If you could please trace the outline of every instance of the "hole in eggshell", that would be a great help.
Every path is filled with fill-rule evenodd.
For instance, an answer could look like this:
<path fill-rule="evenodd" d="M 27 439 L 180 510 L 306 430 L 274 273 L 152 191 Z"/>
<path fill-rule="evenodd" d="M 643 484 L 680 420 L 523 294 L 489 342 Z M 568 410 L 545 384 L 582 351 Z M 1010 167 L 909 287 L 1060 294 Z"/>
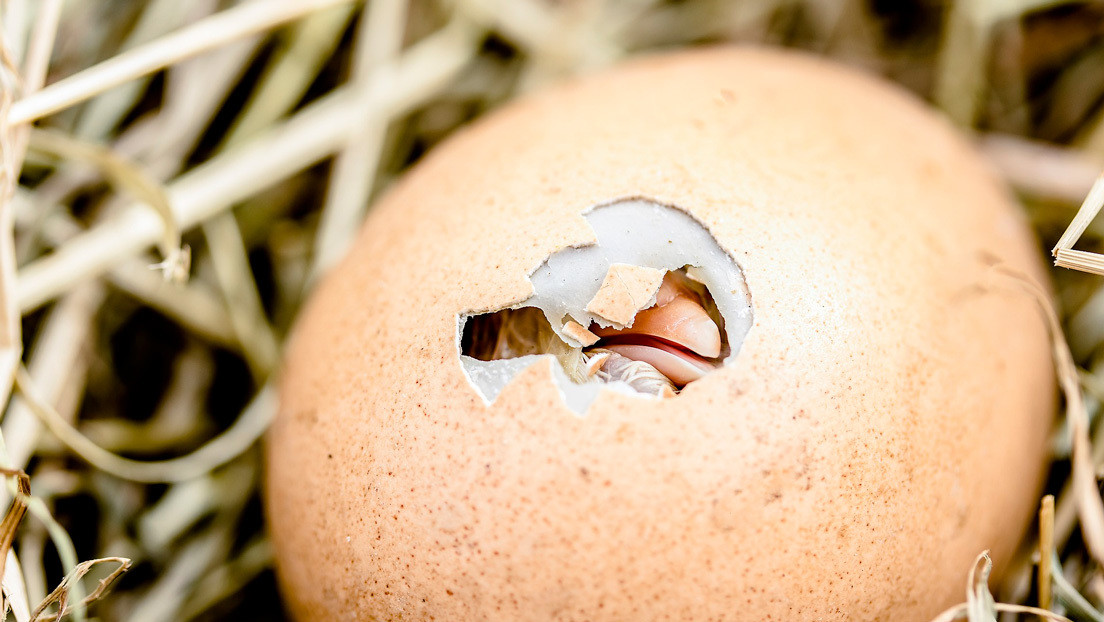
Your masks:
<path fill-rule="evenodd" d="M 488 405 L 522 369 L 542 361 L 552 361 L 552 378 L 569 409 L 582 416 L 603 389 L 650 398 L 668 397 L 735 358 L 752 323 L 752 307 L 741 268 L 702 224 L 680 209 L 636 197 L 597 206 L 583 214 L 595 234 L 596 243 L 564 248 L 550 255 L 529 277 L 534 294 L 516 304 L 485 313 L 457 315 L 457 347 L 463 373 Z"/>
<path fill-rule="evenodd" d="M 557 335 L 541 310 L 534 307 L 508 309 L 470 317 L 465 325 L 461 345 L 462 354 L 480 361 L 492 361 L 546 354 L 555 356 L 572 382 L 584 383 L 594 379 L 604 382 L 624 382 L 639 393 L 670 398 L 685 386 L 720 366 L 730 350 L 723 320 L 708 289 L 688 276 L 686 267 L 662 275 L 661 283 L 640 308 L 618 318 L 623 320 L 607 328 L 593 322 L 586 328 L 574 322 L 575 329 L 566 329 L 568 335 L 581 337 L 575 345 Z M 617 304 L 601 307 L 609 315 L 618 315 Z"/>

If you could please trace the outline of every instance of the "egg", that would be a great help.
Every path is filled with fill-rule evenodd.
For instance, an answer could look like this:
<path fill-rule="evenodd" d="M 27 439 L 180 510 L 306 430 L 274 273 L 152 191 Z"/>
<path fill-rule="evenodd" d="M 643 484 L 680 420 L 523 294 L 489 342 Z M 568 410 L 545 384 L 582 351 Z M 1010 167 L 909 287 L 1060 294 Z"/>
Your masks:
<path fill-rule="evenodd" d="M 974 556 L 989 548 L 998 568 L 1012 557 L 1036 504 L 1056 399 L 1046 330 L 1035 301 L 1008 273 L 1048 287 L 1036 245 L 1010 193 L 964 138 L 917 99 L 890 84 L 817 58 L 766 49 L 720 48 L 644 57 L 509 105 L 461 131 L 431 153 L 379 200 L 352 251 L 315 292 L 294 330 L 281 376 L 281 408 L 267 439 L 266 508 L 283 596 L 299 620 L 925 620 L 961 599 Z"/>

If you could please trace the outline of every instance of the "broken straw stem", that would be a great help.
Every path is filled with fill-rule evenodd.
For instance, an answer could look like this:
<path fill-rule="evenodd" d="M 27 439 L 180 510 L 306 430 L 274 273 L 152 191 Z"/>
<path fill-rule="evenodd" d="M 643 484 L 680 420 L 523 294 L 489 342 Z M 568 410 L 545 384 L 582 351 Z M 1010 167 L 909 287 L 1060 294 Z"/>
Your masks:
<path fill-rule="evenodd" d="M 1075 269 L 1100 275 L 1104 275 L 1104 256 L 1086 251 L 1073 250 L 1073 246 L 1081 236 L 1104 206 L 1104 175 L 1100 175 L 1096 180 L 1074 218 L 1052 251 L 1057 266 Z"/>
<path fill-rule="evenodd" d="M 1104 276 L 1104 256 L 1091 252 L 1065 249 L 1056 249 L 1054 252 L 1055 258 L 1055 265 L 1059 267 L 1074 269 L 1098 275 Z"/>

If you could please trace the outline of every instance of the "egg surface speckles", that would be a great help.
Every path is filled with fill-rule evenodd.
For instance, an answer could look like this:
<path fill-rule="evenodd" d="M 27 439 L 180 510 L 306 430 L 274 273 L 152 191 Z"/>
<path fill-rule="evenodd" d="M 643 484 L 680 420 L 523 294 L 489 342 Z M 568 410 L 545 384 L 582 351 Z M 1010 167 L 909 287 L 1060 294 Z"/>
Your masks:
<path fill-rule="evenodd" d="M 978 552 L 990 548 L 998 567 L 1008 562 L 1034 510 L 1055 401 L 1046 330 L 1034 301 L 993 265 L 1045 282 L 1035 243 L 1004 186 L 953 129 L 908 94 L 873 78 L 804 55 L 755 49 L 716 49 L 645 58 L 516 103 L 461 132 L 432 152 L 380 200 L 350 255 L 322 284 L 304 311 L 286 355 L 279 414 L 268 437 L 266 505 L 283 593 L 297 619 L 482 621 L 926 620 L 963 597 L 966 573 Z M 725 363 L 662 398 L 603 388 L 581 415 L 565 405 L 557 360 L 546 356 L 520 370 L 488 405 L 461 366 L 457 317 L 511 307 L 534 295 L 530 275 L 556 252 L 597 242 L 587 211 L 630 198 L 683 210 L 706 229 L 742 271 L 754 323 Z M 583 302 L 600 286 L 604 267 Z"/>

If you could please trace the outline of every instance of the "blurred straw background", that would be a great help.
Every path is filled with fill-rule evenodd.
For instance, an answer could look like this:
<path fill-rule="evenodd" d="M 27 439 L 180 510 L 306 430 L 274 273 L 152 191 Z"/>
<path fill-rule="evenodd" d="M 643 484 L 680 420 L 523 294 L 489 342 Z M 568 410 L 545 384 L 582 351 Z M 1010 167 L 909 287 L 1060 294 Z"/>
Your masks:
<path fill-rule="evenodd" d="M 306 293 L 349 245 L 372 197 L 451 131 L 522 93 L 640 52 L 722 42 L 794 46 L 881 74 L 930 101 L 969 133 L 1021 196 L 1045 249 L 1055 244 L 1104 165 L 1104 3 L 1049 0 L 460 0 L 90 0 L 0 0 L 0 401 L 5 402 L 0 457 L 8 512 L 0 527 L 4 603 L 14 620 L 84 619 L 157 621 L 282 619 L 257 490 L 261 455 L 258 441 L 275 409 L 270 383 L 283 340 Z M 997 601 L 1048 608 L 1076 620 L 1104 621 L 1104 518 L 1097 481 L 1104 468 L 1104 431 L 1096 432 L 1104 386 L 1104 277 L 1056 269 L 1060 334 L 1055 355 L 1067 390 L 1067 415 L 1053 433 L 1054 460 L 1039 523 L 1002 585 L 992 585 Z M 977 589 L 971 589 L 972 619 L 993 619 L 980 565 Z M 1092 223 L 1075 248 L 1104 253 L 1104 225 Z"/>

